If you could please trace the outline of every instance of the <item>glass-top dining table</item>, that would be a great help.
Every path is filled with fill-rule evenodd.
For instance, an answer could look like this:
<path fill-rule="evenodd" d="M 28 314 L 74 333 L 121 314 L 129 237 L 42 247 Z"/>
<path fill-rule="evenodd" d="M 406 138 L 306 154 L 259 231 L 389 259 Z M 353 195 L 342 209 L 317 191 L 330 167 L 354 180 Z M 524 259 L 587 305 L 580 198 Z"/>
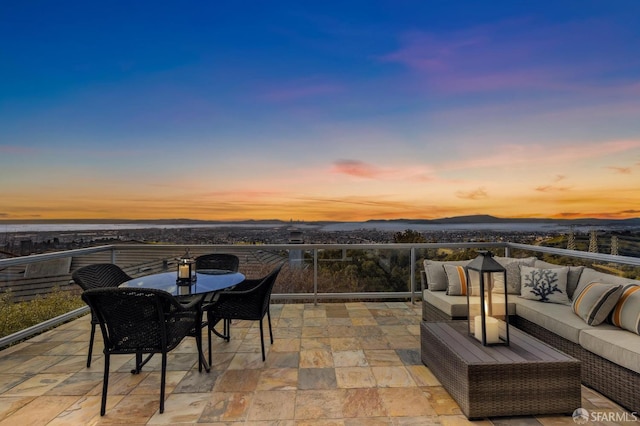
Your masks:
<path fill-rule="evenodd" d="M 199 304 L 200 308 L 199 314 L 200 316 L 199 326 L 202 327 L 203 304 L 206 304 L 214 300 L 216 292 L 227 289 L 235 285 L 240 283 L 245 279 L 245 275 L 239 272 L 225 270 L 211 269 L 198 269 L 196 272 L 196 279 L 187 284 L 177 282 L 177 271 L 153 274 L 134 278 L 119 285 L 119 287 L 144 288 L 163 290 L 181 299 L 192 301 L 195 295 L 202 297 L 202 303 Z M 204 366 L 206 371 L 210 372 L 210 367 L 202 352 L 201 330 L 196 330 L 197 342 L 199 357 L 199 368 Z"/>
<path fill-rule="evenodd" d="M 176 271 L 160 273 L 134 278 L 121 284 L 120 287 L 130 287 L 149 288 L 163 290 L 168 292 L 175 296 L 185 296 L 211 293 L 226 289 L 242 282 L 245 278 L 243 273 L 225 270 L 211 269 L 207 270 L 203 269 L 196 270 L 196 280 L 188 285 L 178 283 Z"/>

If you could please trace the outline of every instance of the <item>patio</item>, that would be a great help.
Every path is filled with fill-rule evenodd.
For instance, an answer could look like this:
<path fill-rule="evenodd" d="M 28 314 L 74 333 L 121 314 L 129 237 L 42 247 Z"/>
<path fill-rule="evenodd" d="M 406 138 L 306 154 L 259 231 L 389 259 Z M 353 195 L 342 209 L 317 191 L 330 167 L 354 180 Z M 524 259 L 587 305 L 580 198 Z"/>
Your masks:
<path fill-rule="evenodd" d="M 165 414 L 159 414 L 159 355 L 154 358 L 139 375 L 132 375 L 133 356 L 112 356 L 107 412 L 103 418 L 99 414 L 103 367 L 100 339 L 96 339 L 92 368 L 86 369 L 86 354 L 90 327 L 89 314 L 0 352 L 0 425 L 78 425 L 124 423 L 131 425 L 160 424 L 218 424 L 345 425 L 510 424 L 543 425 L 575 424 L 571 416 L 551 416 L 490 419 L 469 423 L 454 401 L 420 360 L 419 326 L 421 315 L 421 305 L 401 302 L 354 302 L 350 303 L 302 304 L 274 304 L 271 309 L 275 340 L 273 345 L 268 345 L 267 362 L 261 361 L 258 322 L 238 322 L 232 326 L 232 339 L 228 343 L 215 337 L 213 343 L 213 365 L 210 373 L 198 373 L 195 340 L 188 338 L 169 355 Z M 590 411 L 624 413 L 615 403 L 582 386 L 582 407 Z"/>

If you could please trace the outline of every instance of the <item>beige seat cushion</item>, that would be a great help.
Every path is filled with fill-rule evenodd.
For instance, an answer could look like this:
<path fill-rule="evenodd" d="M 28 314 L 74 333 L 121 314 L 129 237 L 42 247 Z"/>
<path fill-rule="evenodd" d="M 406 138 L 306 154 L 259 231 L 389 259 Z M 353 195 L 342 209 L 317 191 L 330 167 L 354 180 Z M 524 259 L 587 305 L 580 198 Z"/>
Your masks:
<path fill-rule="evenodd" d="M 424 300 L 449 316 L 455 318 L 466 318 L 468 313 L 467 306 L 467 296 L 451 296 L 441 291 L 434 291 L 424 290 Z M 508 308 L 510 316 L 515 314 L 515 306 L 511 301 L 516 298 L 509 295 L 508 300 Z M 494 302 L 500 303 L 504 301 L 504 296 L 500 294 L 493 294 Z M 470 299 L 477 307 L 479 298 L 476 296 L 471 296 Z M 501 314 L 501 312 L 496 312 L 497 316 Z"/>
<path fill-rule="evenodd" d="M 593 327 L 589 325 L 572 311 L 571 306 L 552 303 L 547 303 L 515 297 L 512 299 L 516 306 L 516 315 L 534 323 L 574 343 L 579 343 L 580 332 Z"/>
<path fill-rule="evenodd" d="M 637 373 L 640 373 L 640 336 L 625 330 L 607 324 L 603 324 L 597 327 L 583 330 L 580 336 L 580 343 L 582 347 L 612 362 L 622 366 Z"/>

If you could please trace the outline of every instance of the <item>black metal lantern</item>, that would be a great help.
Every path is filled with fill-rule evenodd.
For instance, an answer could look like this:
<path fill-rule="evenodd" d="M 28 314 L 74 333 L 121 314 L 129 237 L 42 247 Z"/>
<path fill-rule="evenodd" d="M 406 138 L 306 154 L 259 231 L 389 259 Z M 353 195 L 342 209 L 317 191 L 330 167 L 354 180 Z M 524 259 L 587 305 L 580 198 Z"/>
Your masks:
<path fill-rule="evenodd" d="M 188 248 L 184 255 L 178 259 L 177 274 L 177 281 L 178 285 L 189 285 L 196 281 L 196 275 L 195 260 L 190 254 Z"/>
<path fill-rule="evenodd" d="M 485 346 L 492 345 L 509 345 L 509 322 L 507 306 L 507 292 L 506 269 L 496 261 L 488 251 L 479 251 L 479 256 L 470 262 L 466 267 L 469 286 L 467 293 L 467 311 L 468 332 Z M 504 286 L 503 293 L 494 293 L 493 290 L 497 285 Z"/>

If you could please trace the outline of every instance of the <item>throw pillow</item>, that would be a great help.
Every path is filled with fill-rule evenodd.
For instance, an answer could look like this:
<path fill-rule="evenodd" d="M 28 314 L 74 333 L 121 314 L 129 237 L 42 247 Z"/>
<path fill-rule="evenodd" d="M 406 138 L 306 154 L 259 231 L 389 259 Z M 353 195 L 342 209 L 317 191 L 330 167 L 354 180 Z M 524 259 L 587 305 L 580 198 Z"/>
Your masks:
<path fill-rule="evenodd" d="M 622 293 L 623 289 L 622 285 L 616 285 L 597 282 L 580 285 L 576 290 L 572 306 L 573 311 L 589 325 L 595 326 L 601 324 L 609 315 L 616 305 Z"/>
<path fill-rule="evenodd" d="M 520 258 L 498 257 L 497 256 L 493 258 L 504 267 L 506 271 L 507 287 L 507 293 L 519 295 L 521 294 L 521 279 L 520 266 L 523 265 L 533 267 L 536 260 L 535 257 Z M 502 276 L 498 273 L 493 292 L 498 293 L 504 293 L 504 282 L 502 282 Z"/>
<path fill-rule="evenodd" d="M 624 287 L 621 295 L 611 314 L 610 319 L 611 323 L 619 327 L 637 334 L 640 334 L 640 286 L 631 284 Z"/>
<path fill-rule="evenodd" d="M 573 301 L 576 288 L 578 287 L 578 283 L 583 270 L 584 270 L 584 266 L 569 266 L 568 280 L 567 285 L 567 294 Z"/>
<path fill-rule="evenodd" d="M 571 304 L 566 291 L 568 274 L 569 267 L 547 269 L 524 266 L 520 266 L 522 287 L 520 296 L 524 298 L 544 302 L 564 304 Z"/>
<path fill-rule="evenodd" d="M 443 267 L 447 277 L 448 283 L 447 291 L 447 295 L 467 295 L 468 289 L 466 271 L 465 267 L 447 264 L 446 263 Z"/>
<path fill-rule="evenodd" d="M 446 264 L 460 266 L 466 266 L 469 262 L 468 260 L 462 261 L 449 261 L 447 262 L 430 260 L 426 259 L 424 262 L 425 273 L 427 281 L 427 288 L 431 291 L 442 291 L 447 290 L 448 282 L 446 274 L 443 267 Z"/>

